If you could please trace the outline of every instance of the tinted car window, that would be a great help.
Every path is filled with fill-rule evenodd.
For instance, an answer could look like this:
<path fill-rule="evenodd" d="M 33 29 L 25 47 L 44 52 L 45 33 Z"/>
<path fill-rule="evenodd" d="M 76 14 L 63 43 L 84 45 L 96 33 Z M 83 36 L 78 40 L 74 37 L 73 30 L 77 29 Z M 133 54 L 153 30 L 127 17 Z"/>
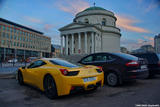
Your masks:
<path fill-rule="evenodd" d="M 113 53 L 113 55 L 116 55 L 122 58 L 132 60 L 138 60 L 138 57 L 136 57 L 132 55 L 121 53 Z"/>
<path fill-rule="evenodd" d="M 137 57 L 146 59 L 147 60 L 149 64 L 155 64 L 159 61 L 158 56 L 157 54 L 151 53 L 146 53 L 142 54 L 132 54 L 135 55 Z"/>
<path fill-rule="evenodd" d="M 95 55 L 94 60 L 94 61 L 99 62 L 105 62 L 107 58 L 105 55 Z"/>
<path fill-rule="evenodd" d="M 67 61 L 58 59 L 54 59 L 52 60 L 48 60 L 53 64 L 58 65 L 66 67 L 71 67 L 71 68 L 75 67 L 79 67 L 79 66 L 71 63 Z"/>
<path fill-rule="evenodd" d="M 94 61 L 93 60 L 93 56 L 90 56 L 86 57 L 86 58 L 81 61 L 87 63 Z"/>
<path fill-rule="evenodd" d="M 39 67 L 46 64 L 46 63 L 40 60 L 39 60 L 37 61 L 36 61 L 29 65 L 28 68 L 34 68 Z"/>

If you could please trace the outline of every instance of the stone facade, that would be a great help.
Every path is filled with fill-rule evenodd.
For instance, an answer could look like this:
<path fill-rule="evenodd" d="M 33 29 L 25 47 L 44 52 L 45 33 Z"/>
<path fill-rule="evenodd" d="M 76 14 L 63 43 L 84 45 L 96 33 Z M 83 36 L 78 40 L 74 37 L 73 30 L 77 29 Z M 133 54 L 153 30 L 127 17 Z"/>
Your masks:
<path fill-rule="evenodd" d="M 160 53 L 160 34 L 159 34 L 155 36 L 154 39 L 154 43 L 155 51 L 156 53 Z"/>
<path fill-rule="evenodd" d="M 94 7 L 96 6 L 88 8 L 87 9 L 77 14 L 76 15 L 72 23 L 63 27 L 59 29 L 61 33 L 61 53 L 66 55 L 75 54 L 88 54 L 98 52 L 120 52 L 120 39 L 121 35 L 120 33 L 120 29 L 116 27 L 116 20 L 117 20 L 113 13 L 109 11 L 99 7 Z"/>

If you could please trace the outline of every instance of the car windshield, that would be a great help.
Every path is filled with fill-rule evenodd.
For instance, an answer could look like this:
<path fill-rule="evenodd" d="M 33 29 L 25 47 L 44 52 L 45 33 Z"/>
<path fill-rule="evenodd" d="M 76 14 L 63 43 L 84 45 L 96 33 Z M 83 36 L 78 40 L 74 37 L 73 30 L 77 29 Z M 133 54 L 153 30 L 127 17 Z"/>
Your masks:
<path fill-rule="evenodd" d="M 136 57 L 132 55 L 121 53 L 112 53 L 115 55 L 119 56 L 119 57 L 131 60 L 138 60 L 138 57 Z"/>
<path fill-rule="evenodd" d="M 52 64 L 59 65 L 61 66 L 73 68 L 74 67 L 79 67 L 81 66 L 76 65 L 64 60 L 58 59 L 52 59 L 54 60 L 49 60 Z"/>

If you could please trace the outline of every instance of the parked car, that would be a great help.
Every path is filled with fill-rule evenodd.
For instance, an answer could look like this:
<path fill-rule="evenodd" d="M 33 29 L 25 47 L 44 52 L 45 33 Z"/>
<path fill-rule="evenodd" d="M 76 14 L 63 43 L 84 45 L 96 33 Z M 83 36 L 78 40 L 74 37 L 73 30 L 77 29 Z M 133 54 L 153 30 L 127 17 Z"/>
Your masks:
<path fill-rule="evenodd" d="M 160 74 L 160 55 L 155 53 L 141 53 L 137 54 L 131 54 L 137 57 L 146 59 L 148 63 L 149 74 L 148 78 L 154 77 L 156 73 L 157 74 Z"/>
<path fill-rule="evenodd" d="M 13 63 L 14 62 L 15 63 L 19 61 L 16 59 L 12 59 L 7 61 L 9 62 L 7 63 Z"/>
<path fill-rule="evenodd" d="M 131 80 L 139 78 L 144 78 L 148 76 L 148 71 L 146 61 L 141 58 L 136 57 L 132 55 L 121 53 L 109 53 L 105 52 L 107 53 L 97 53 L 89 55 L 83 58 L 79 61 L 80 64 L 87 65 L 95 65 L 101 67 L 103 67 L 102 68 L 104 72 L 104 83 L 109 85 L 111 86 L 115 86 L 119 84 L 121 84 L 125 81 Z"/>
<path fill-rule="evenodd" d="M 71 93 L 73 93 L 79 90 L 93 90 L 98 88 L 96 87 L 100 87 L 103 86 L 104 80 L 104 73 L 98 67 L 94 66 L 84 66 L 84 67 L 76 65 L 61 59 L 53 58 L 42 58 L 44 59 L 39 59 L 33 62 L 28 66 L 19 68 L 17 72 L 17 78 L 20 85 L 23 85 L 24 83 L 32 85 L 37 87 L 41 90 L 45 92 L 45 94 L 48 98 L 52 99 L 58 96 L 67 95 Z"/>

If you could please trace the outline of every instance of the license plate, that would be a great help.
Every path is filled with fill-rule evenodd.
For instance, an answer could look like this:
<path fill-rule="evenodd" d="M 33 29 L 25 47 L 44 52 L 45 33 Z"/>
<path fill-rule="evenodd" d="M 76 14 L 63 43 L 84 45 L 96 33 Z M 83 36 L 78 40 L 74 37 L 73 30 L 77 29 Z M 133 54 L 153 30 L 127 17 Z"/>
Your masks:
<path fill-rule="evenodd" d="M 83 78 L 83 81 L 86 82 L 92 81 L 96 80 L 96 77 L 89 77 L 87 78 Z"/>
<path fill-rule="evenodd" d="M 148 67 L 146 65 L 142 65 L 141 68 L 142 69 L 146 69 Z"/>

